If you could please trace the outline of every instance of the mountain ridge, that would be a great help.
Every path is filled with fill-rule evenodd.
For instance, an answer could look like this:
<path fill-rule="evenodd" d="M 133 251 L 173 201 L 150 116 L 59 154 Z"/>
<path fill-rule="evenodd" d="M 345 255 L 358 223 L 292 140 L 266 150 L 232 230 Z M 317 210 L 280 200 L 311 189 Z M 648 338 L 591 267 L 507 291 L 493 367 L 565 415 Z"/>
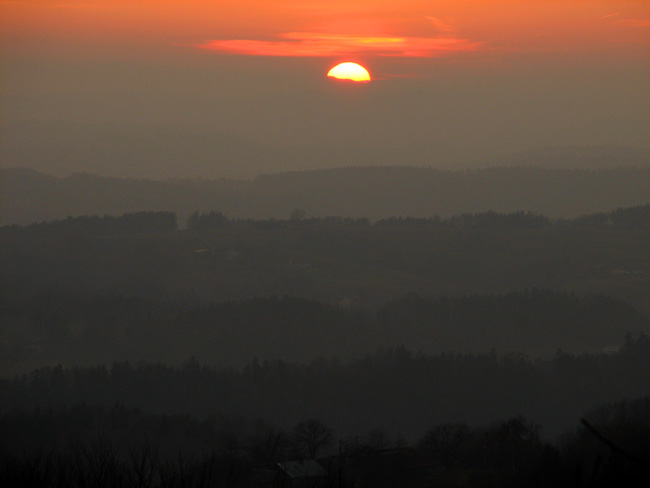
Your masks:
<path fill-rule="evenodd" d="M 528 211 L 543 214 L 551 218 L 566 218 L 649 203 L 650 165 L 636 167 L 592 170 L 507 167 L 452 171 L 408 166 L 366 166 L 261 174 L 252 180 L 218 179 L 181 179 L 153 180 L 99 176 L 89 173 L 78 173 L 65 177 L 57 177 L 25 168 L 0 169 L 0 183 L 2 187 L 0 225 L 19 224 L 91 214 L 114 215 L 137 211 L 174 211 L 183 222 L 193 211 L 217 210 L 231 218 L 286 218 L 297 208 L 307 216 L 323 216 L 364 217 L 373 220 L 390 217 L 446 217 L 463 213 Z"/>

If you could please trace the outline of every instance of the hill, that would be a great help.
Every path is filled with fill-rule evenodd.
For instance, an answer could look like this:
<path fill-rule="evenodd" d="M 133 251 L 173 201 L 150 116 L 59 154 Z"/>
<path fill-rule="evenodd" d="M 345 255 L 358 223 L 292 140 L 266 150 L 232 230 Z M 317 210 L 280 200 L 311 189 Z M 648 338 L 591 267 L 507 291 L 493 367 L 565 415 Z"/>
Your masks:
<path fill-rule="evenodd" d="M 395 216 L 427 217 L 491 211 L 502 212 L 530 211 L 556 218 L 566 218 L 649 202 L 650 166 L 594 170 L 579 170 L 508 167 L 462 171 L 444 171 L 425 168 L 388 166 L 384 167 L 354 167 L 261 175 L 252 180 L 151 180 L 103 177 L 89 174 L 77 174 L 60 178 L 24 169 L 0 169 L 0 181 L 2 185 L 0 225 L 58 219 L 82 215 L 120 215 L 127 212 L 168 210 L 177 213 L 182 223 L 194 210 L 204 211 L 217 210 L 234 218 L 286 218 L 298 207 L 308 216 L 325 216 L 364 217 L 374 220 Z"/>

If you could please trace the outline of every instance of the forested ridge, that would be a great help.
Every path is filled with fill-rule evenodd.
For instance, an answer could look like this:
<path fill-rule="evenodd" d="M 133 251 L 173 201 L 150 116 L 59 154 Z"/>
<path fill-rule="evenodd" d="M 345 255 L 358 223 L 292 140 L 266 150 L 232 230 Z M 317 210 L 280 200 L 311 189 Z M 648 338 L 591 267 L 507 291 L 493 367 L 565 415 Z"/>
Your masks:
<path fill-rule="evenodd" d="M 605 487 L 647 479 L 650 400 L 647 375 L 650 341 L 643 335 L 636 340 L 628 337 L 622 352 L 611 356 L 558 356 L 549 364 L 530 364 L 520 359 L 489 356 L 414 356 L 402 348 L 388 351 L 347 364 L 319 361 L 309 364 L 254 362 L 242 370 L 210 370 L 192 360 L 179 369 L 162 365 L 115 363 L 111 368 L 46 368 L 1 384 L 3 397 L 0 428 L 0 482 L 28 486 L 97 486 L 130 487 L 153 486 L 241 487 L 292 486 L 277 463 L 317 458 L 323 474 L 309 480 L 312 486 L 444 486 L 562 487 L 585 486 Z M 645 395 L 623 401 L 609 399 L 621 394 L 636 376 L 637 388 L 626 393 Z M 598 408 L 583 406 L 595 401 Z M 566 430 L 556 437 L 558 427 Z"/>
<path fill-rule="evenodd" d="M 155 413 L 191 414 L 199 420 L 213 415 L 252 420 L 261 418 L 286 428 L 303 418 L 316 417 L 333 426 L 343 435 L 357 434 L 381 427 L 411 439 L 430 423 L 451 422 L 486 423 L 513 415 L 523 415 L 542 425 L 551 436 L 575 425 L 583 413 L 596 405 L 650 394 L 650 339 L 643 334 L 635 338 L 629 334 L 619 352 L 575 355 L 559 350 L 550 360 L 534 360 L 515 354 L 500 354 L 495 351 L 483 354 L 417 354 L 403 347 L 389 348 L 349 361 L 323 357 L 303 364 L 284 360 L 253 360 L 241 368 L 209 368 L 193 358 L 176 367 L 158 363 L 115 362 L 110 365 L 64 368 L 60 366 L 41 368 L 0 383 L 2 412 L 69 407 L 82 403 L 109 407 L 117 403 Z"/>
<path fill-rule="evenodd" d="M 637 334 L 650 331 L 650 319 L 623 302 L 598 295 L 579 297 L 565 293 L 534 289 L 529 291 L 496 296 L 470 295 L 459 297 L 428 297 L 412 294 L 388 302 L 373 310 L 289 297 L 254 298 L 249 300 L 196 304 L 111 295 L 89 296 L 44 292 L 4 305 L 4 342 L 3 350 L 5 374 L 44 364 L 76 364 L 109 363 L 116 359 L 157 361 L 178 364 L 191 356 L 211 365 L 243 365 L 253 357 L 297 361 L 308 361 L 319 356 L 349 359 L 399 344 L 424 353 L 486 353 L 494 348 L 500 353 L 517 353 L 533 358 L 551 358 L 559 348 L 571 353 L 600 352 L 620 346 L 626 333 Z"/>
<path fill-rule="evenodd" d="M 553 223 L 543 216 L 528 213 L 498 214 L 493 212 L 463 215 L 446 219 L 384 219 L 371 224 L 368 220 L 337 217 L 319 219 L 297 218 L 285 220 L 232 220 L 217 212 L 192 214 L 189 229 L 174 229 L 174 213 L 150 212 L 120 217 L 81 217 L 26 226 L 5 226 L 0 228 L 0 271 L 6 284 L 6 298 L 26 296 L 49 288 L 63 293 L 104 294 L 198 301 L 225 301 L 277 295 L 302 297 L 332 303 L 336 302 L 376 306 L 409 292 L 430 295 L 449 295 L 503 293 L 535 288 L 546 288 L 579 293 L 598 293 L 626 300 L 646 313 L 650 313 L 647 290 L 650 268 L 647 251 L 650 246 L 649 209 L 647 205 Z"/>
<path fill-rule="evenodd" d="M 576 486 L 576 479 L 599 487 L 643 472 L 649 434 L 645 415 L 650 388 L 649 294 L 650 206 L 645 205 L 556 220 L 534 212 L 488 212 L 421 218 L 310 217 L 298 207 L 285 219 L 239 219 L 217 211 L 189 213 L 184 223 L 171 211 L 150 211 L 104 216 L 91 215 L 0 228 L 1 327 L 0 432 L 0 482 L 23 486 L 284 486 L 275 463 L 316 455 L 296 436 L 313 421 L 325 428 L 330 443 L 319 452 L 330 462 L 315 486 L 532 486 Z"/>

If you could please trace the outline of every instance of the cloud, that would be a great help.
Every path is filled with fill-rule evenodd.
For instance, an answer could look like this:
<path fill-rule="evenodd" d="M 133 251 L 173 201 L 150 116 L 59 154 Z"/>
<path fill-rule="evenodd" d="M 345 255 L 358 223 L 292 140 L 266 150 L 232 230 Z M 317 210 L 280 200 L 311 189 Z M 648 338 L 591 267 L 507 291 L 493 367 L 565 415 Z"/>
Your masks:
<path fill-rule="evenodd" d="M 359 36 L 310 32 L 289 32 L 271 40 L 233 39 L 225 40 L 210 40 L 196 47 L 233 54 L 262 56 L 324 57 L 346 55 L 365 55 L 411 57 L 436 57 L 455 52 L 474 51 L 481 49 L 481 43 L 449 36 L 445 37 L 373 36 Z"/>

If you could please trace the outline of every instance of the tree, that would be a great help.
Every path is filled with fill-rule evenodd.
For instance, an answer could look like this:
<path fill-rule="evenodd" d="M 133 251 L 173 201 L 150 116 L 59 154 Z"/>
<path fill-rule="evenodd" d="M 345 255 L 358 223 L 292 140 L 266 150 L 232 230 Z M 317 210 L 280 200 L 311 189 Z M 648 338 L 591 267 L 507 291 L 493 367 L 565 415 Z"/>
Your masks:
<path fill-rule="evenodd" d="M 306 212 L 300 208 L 296 208 L 291 212 L 290 216 L 290 220 L 295 222 L 299 222 L 305 218 Z"/>
<path fill-rule="evenodd" d="M 435 426 L 429 430 L 420 443 L 421 449 L 430 452 L 435 458 L 439 464 L 447 468 L 458 465 L 467 446 L 470 436 L 470 431 L 467 425 L 463 423 L 448 423 Z"/>
<path fill-rule="evenodd" d="M 299 422 L 294 429 L 294 437 L 296 446 L 300 452 L 306 452 L 311 459 L 315 459 L 317 454 L 320 449 L 328 446 L 334 440 L 334 431 L 318 420 L 313 419 Z"/>
<path fill-rule="evenodd" d="M 495 464 L 504 468 L 510 469 L 514 472 L 524 472 L 531 469 L 541 451 L 542 445 L 539 432 L 540 426 L 528 420 L 522 416 L 516 416 L 505 421 L 500 424 L 495 433 L 495 443 L 494 448 Z"/>
<path fill-rule="evenodd" d="M 286 454 L 291 444 L 291 440 L 288 434 L 282 430 L 269 425 L 262 421 L 258 421 L 254 428 L 254 432 L 249 439 L 249 450 L 255 462 L 263 466 L 273 466 L 280 461 L 285 461 Z"/>
<path fill-rule="evenodd" d="M 368 440 L 368 447 L 372 450 L 380 450 L 385 449 L 390 447 L 391 443 L 388 435 L 385 430 L 379 429 L 372 429 L 367 436 Z"/>

